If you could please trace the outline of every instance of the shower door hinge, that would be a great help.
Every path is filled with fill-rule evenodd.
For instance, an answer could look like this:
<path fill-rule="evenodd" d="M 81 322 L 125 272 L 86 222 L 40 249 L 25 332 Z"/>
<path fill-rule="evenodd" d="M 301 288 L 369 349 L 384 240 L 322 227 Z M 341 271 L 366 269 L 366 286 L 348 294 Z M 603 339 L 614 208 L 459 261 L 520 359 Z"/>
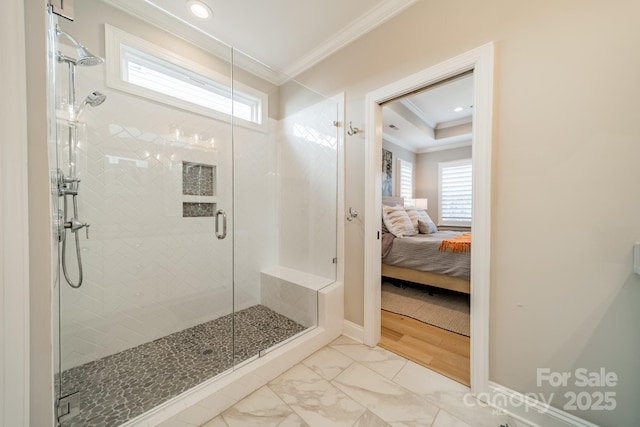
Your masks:
<path fill-rule="evenodd" d="M 62 421 L 70 419 L 76 417 L 80 412 L 80 396 L 79 392 L 76 392 L 61 398 L 57 400 L 56 408 L 58 421 Z"/>
<path fill-rule="evenodd" d="M 335 264 L 337 264 L 338 260 L 336 256 L 335 258 L 332 259 L 332 263 Z"/>
<path fill-rule="evenodd" d="M 74 0 L 49 0 L 49 4 L 53 13 L 72 21 L 74 20 Z"/>
<path fill-rule="evenodd" d="M 333 126 L 336 127 L 340 127 L 341 125 L 342 124 L 338 121 L 333 121 Z"/>

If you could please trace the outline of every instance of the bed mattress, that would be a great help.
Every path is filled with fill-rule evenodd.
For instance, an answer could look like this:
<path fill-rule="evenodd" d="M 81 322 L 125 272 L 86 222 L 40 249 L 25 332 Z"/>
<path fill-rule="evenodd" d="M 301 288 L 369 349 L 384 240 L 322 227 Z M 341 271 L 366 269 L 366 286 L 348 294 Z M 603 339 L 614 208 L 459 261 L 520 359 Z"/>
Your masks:
<path fill-rule="evenodd" d="M 440 251 L 439 247 L 442 240 L 454 237 L 463 233 L 452 231 L 439 231 L 432 234 L 421 234 L 416 236 L 393 239 L 390 249 L 382 260 L 384 264 L 400 267 L 449 275 L 466 279 L 470 279 L 470 251 L 462 252 Z"/>

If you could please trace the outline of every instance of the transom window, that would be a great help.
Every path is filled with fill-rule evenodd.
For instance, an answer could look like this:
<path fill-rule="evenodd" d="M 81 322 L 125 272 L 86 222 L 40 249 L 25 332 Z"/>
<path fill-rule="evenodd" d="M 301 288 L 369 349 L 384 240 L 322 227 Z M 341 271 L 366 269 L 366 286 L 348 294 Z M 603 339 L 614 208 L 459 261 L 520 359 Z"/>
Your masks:
<path fill-rule="evenodd" d="M 160 47 L 110 26 L 106 25 L 105 36 L 107 44 L 107 82 L 109 86 L 189 111 L 228 121 L 233 116 L 240 125 L 266 130 L 266 121 L 267 95 L 235 81 L 232 90 L 230 78 L 177 55 Z"/>

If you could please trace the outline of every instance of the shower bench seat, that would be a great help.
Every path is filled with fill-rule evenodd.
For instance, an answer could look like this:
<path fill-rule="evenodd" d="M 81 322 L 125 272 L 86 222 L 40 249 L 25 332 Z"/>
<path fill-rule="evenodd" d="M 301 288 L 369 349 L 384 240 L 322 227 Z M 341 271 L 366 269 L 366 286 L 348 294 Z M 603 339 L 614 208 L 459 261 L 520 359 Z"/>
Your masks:
<path fill-rule="evenodd" d="M 306 327 L 312 327 L 317 326 L 317 305 L 318 291 L 334 282 L 335 280 L 280 266 L 276 266 L 261 271 L 261 304 L 297 322 Z"/>

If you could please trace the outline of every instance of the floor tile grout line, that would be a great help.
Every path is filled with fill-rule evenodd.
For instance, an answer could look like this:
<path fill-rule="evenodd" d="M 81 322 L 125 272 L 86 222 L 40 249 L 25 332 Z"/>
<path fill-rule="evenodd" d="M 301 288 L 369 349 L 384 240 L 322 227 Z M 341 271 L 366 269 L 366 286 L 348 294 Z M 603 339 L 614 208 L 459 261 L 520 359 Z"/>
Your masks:
<path fill-rule="evenodd" d="M 361 367 L 370 371 L 384 379 L 392 382 L 402 389 L 408 394 L 412 395 L 417 398 L 421 401 L 425 401 L 429 403 L 437 408 L 436 416 L 442 408 L 436 403 L 426 397 L 412 391 L 403 386 L 392 381 L 380 374 L 356 361 L 355 363 L 359 364 Z M 332 385 L 340 390 L 340 391 L 359 404 L 369 410 L 369 408 L 362 402 L 356 398 L 352 396 L 340 388 L 331 381 Z M 382 417 L 379 417 L 389 424 L 391 423 Z M 432 423 L 435 422 L 435 415 L 434 420 Z"/>
<path fill-rule="evenodd" d="M 400 373 L 407 365 L 408 360 L 405 358 L 402 359 L 406 359 L 400 368 L 394 375 L 390 380 L 399 385 L 401 385 L 400 384 L 396 382 L 396 378 Z"/>
<path fill-rule="evenodd" d="M 276 391 L 271 388 L 270 383 L 272 382 L 268 382 L 265 386 L 284 403 L 291 411 L 291 413 L 295 414 L 302 420 L 311 427 L 314 427 L 309 424 L 305 418 L 286 402 L 284 400 Z M 282 374 L 276 378 L 280 377 L 280 376 L 285 374 L 288 370 Z M 297 366 L 298 365 L 295 365 L 290 368 L 291 369 Z M 277 425 L 279 426 L 282 422 Z M 276 379 L 272 380 L 273 381 Z"/>
<path fill-rule="evenodd" d="M 436 422 L 440 413 L 443 409 L 438 406 L 438 411 L 437 411 L 433 420 L 430 427 L 434 427 L 434 425 Z"/>

